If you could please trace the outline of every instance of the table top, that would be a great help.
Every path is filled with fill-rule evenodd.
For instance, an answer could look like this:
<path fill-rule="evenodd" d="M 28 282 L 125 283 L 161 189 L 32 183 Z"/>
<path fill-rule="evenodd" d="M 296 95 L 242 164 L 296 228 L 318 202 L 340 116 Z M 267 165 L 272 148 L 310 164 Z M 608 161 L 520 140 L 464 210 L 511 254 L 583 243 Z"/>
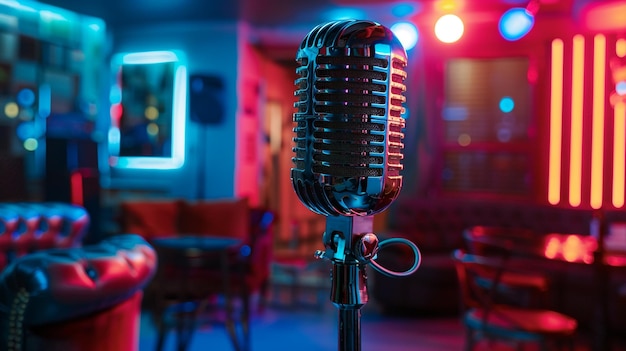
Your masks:
<path fill-rule="evenodd" d="M 157 238 L 152 240 L 153 246 L 163 248 L 181 250 L 187 250 L 191 249 L 205 251 L 218 251 L 236 247 L 242 243 L 242 240 L 236 238 L 211 235 L 196 235 L 186 234 L 177 236 Z"/>
<path fill-rule="evenodd" d="M 505 232 L 500 233 L 490 232 L 486 233 L 473 233 L 468 239 L 484 245 L 495 247 L 508 251 L 513 254 L 532 255 L 553 260 L 557 260 L 574 263 L 589 264 L 593 264 L 599 246 L 596 238 L 592 236 L 579 234 L 574 234 L 552 233 L 544 235 L 535 236 L 515 235 L 509 235 Z M 604 264 L 617 267 L 626 267 L 626 251 L 620 250 L 612 250 L 605 248 L 603 254 Z"/>

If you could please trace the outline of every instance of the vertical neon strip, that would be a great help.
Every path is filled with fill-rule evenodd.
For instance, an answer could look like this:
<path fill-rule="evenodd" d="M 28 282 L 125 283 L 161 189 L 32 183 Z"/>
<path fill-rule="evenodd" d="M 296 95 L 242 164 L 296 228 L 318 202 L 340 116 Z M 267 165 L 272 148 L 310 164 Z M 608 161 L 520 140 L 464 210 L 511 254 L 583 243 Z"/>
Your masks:
<path fill-rule="evenodd" d="M 616 45 L 616 55 L 621 58 L 625 57 L 626 55 L 626 39 L 622 38 L 621 38 L 617 40 Z"/>
<path fill-rule="evenodd" d="M 551 82 L 550 121 L 548 185 L 548 199 L 549 203 L 555 205 L 560 202 L 561 170 L 562 128 L 563 96 L 563 54 L 564 56 L 563 42 L 560 38 L 552 41 L 551 68 Z"/>
<path fill-rule="evenodd" d="M 584 37 L 581 35 L 575 35 L 573 39 L 572 70 L 571 126 L 570 166 L 569 202 L 571 206 L 578 207 L 581 203 L 582 167 L 582 147 L 583 125 L 583 109 L 584 87 Z"/>
<path fill-rule="evenodd" d="M 624 206 L 625 187 L 626 175 L 625 177 L 626 161 L 626 104 L 622 101 L 618 101 L 614 107 L 614 137 L 613 168 L 612 202 L 614 207 L 619 208 Z"/>
<path fill-rule="evenodd" d="M 617 101 L 614 106 L 614 130 L 613 153 L 613 174 L 612 197 L 612 203 L 614 207 L 619 208 L 623 207 L 625 203 L 626 159 L 626 103 L 623 101 Z M 622 58 L 626 56 L 626 39 L 621 38 L 616 41 L 615 48 L 616 57 Z"/>
<path fill-rule="evenodd" d="M 592 140 L 591 163 L 590 206 L 596 210 L 602 206 L 603 196 L 603 168 L 604 146 L 605 100 L 606 39 L 603 35 L 599 34 L 594 37 L 594 54 L 593 77 L 592 123 Z"/>

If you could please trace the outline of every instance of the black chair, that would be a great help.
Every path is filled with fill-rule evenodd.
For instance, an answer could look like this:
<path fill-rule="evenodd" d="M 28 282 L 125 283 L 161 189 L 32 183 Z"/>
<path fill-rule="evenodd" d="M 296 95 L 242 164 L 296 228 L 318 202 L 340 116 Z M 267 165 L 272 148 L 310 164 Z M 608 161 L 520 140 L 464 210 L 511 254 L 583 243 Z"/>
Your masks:
<path fill-rule="evenodd" d="M 504 342 L 510 343 L 520 349 L 526 343 L 533 342 L 539 344 L 541 350 L 558 349 L 565 347 L 574 350 L 574 338 L 577 330 L 578 324 L 574 318 L 552 310 L 543 308 L 532 308 L 514 304 L 502 298 L 502 292 L 512 290 L 515 285 L 501 286 L 501 278 L 506 273 L 513 273 L 522 275 L 527 273 L 507 266 L 506 262 L 501 257 L 491 257 L 467 253 L 462 250 L 456 250 L 453 255 L 457 270 L 461 294 L 462 319 L 466 332 L 465 350 L 469 351 L 474 349 L 478 341 L 485 339 L 492 341 L 498 340 Z"/>
<path fill-rule="evenodd" d="M 541 241 L 536 239 L 540 236 L 530 229 L 480 225 L 470 227 L 464 230 L 463 235 L 464 241 L 469 253 L 473 254 L 500 258 L 503 262 L 514 261 L 519 265 L 529 265 L 538 266 L 533 261 L 524 259 L 524 251 L 533 255 L 538 251 L 534 246 Z M 525 306 L 535 306 L 539 304 L 543 307 L 552 306 L 554 298 L 551 294 L 550 287 L 552 283 L 550 275 L 540 269 L 526 270 L 510 270 L 503 272 L 499 279 L 499 288 L 501 293 L 509 295 L 511 301 L 517 302 Z M 490 280 L 482 279 L 481 284 L 486 285 L 491 284 Z"/>

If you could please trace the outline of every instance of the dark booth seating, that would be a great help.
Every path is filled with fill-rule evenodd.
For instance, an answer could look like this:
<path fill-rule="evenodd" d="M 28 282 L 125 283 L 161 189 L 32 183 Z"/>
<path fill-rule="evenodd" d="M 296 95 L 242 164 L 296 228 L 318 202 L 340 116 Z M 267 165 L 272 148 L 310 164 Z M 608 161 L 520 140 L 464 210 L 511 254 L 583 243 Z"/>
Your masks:
<path fill-rule="evenodd" d="M 466 248 L 463 235 L 466 229 L 476 226 L 488 226 L 518 230 L 527 230 L 539 236 L 556 233 L 589 235 L 590 225 L 594 212 L 588 209 L 572 208 L 517 201 L 504 201 L 473 199 L 428 198 L 412 198 L 395 201 L 389 211 L 389 236 L 407 238 L 417 244 L 422 254 L 422 263 L 417 272 L 411 276 L 399 278 L 390 278 L 374 272 L 371 287 L 371 295 L 381 309 L 388 313 L 415 314 L 419 315 L 432 314 L 456 315 L 459 310 L 459 288 L 452 253 L 455 249 Z M 558 299 L 561 311 L 576 317 L 583 324 L 591 320 L 593 311 L 588 301 L 596 289 L 591 278 L 592 267 L 581 267 L 577 265 L 561 265 L 557 268 L 561 278 L 555 289 L 563 293 Z M 398 245 L 387 248 L 379 255 L 378 262 L 387 268 L 399 270 L 410 266 L 412 258 L 410 250 Z M 618 315 L 624 315 L 626 304 L 612 298 L 611 325 L 615 327 L 626 325 Z M 608 225 L 626 222 L 626 210 L 611 210 L 604 213 Z M 612 280 L 623 282 L 624 273 L 616 270 L 612 274 Z"/>
<path fill-rule="evenodd" d="M 139 235 L 116 235 L 95 244 L 78 248 L 59 248 L 40 251 L 22 256 L 7 266 L 0 276 L 0 349 L 11 351 L 57 350 L 70 351 L 86 350 L 95 351 L 123 350 L 128 351 L 137 350 L 142 290 L 156 272 L 157 259 L 154 249 Z"/>
<path fill-rule="evenodd" d="M 269 288 L 270 266 L 273 256 L 273 226 L 275 222 L 275 214 L 267 209 L 250 207 L 246 198 L 240 199 L 221 199 L 201 200 L 195 201 L 178 199 L 144 200 L 131 200 L 123 202 L 120 206 L 119 220 L 122 233 L 134 233 L 140 235 L 149 242 L 158 238 L 169 238 L 192 235 L 202 236 L 211 235 L 238 239 L 249 249 L 248 264 L 246 279 L 251 293 L 260 294 L 262 304 Z M 146 291 L 146 303 L 150 305 L 154 289 L 160 289 L 154 281 Z"/>

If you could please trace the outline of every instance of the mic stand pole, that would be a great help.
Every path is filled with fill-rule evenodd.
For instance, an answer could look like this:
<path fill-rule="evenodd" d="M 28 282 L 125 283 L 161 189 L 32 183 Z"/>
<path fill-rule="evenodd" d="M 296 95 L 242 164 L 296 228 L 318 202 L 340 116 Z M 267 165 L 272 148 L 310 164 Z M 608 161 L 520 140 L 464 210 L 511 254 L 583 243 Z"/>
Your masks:
<path fill-rule="evenodd" d="M 319 258 L 326 258 L 332 260 L 331 293 L 331 301 L 338 309 L 338 351 L 361 351 L 361 308 L 368 302 L 366 265 L 369 260 L 374 257 L 378 249 L 378 240 L 372 232 L 373 228 L 373 216 L 360 217 L 356 216 L 327 216 L 325 233 L 323 238 L 326 251 L 317 251 L 315 255 Z"/>

